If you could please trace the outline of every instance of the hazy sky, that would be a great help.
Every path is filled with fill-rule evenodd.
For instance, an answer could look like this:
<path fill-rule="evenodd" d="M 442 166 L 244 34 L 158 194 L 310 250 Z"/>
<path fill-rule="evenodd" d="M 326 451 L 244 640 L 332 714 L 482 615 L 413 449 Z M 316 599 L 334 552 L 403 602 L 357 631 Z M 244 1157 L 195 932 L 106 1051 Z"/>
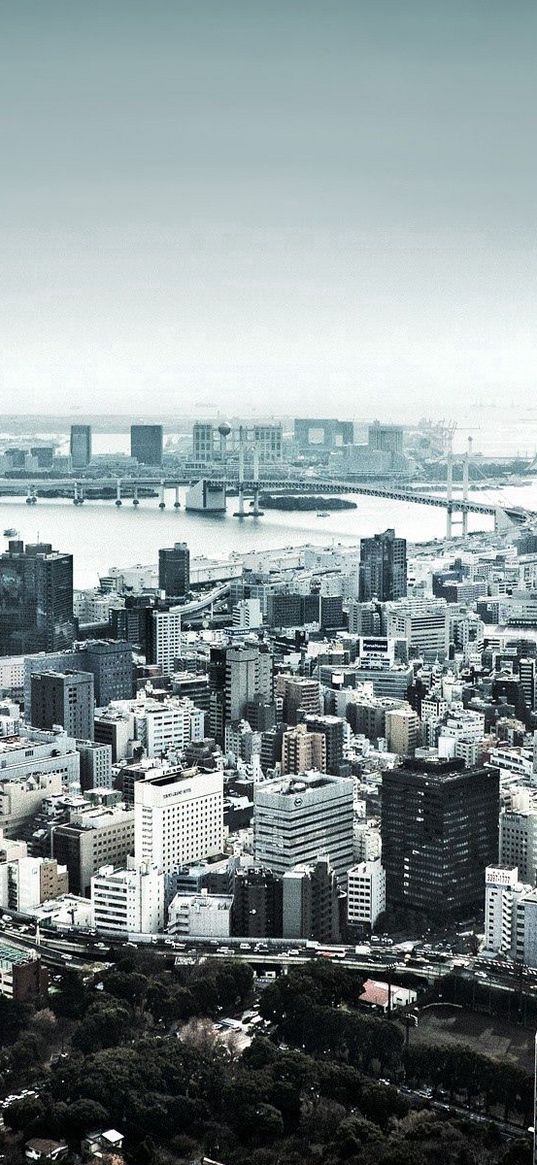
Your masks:
<path fill-rule="evenodd" d="M 536 223 L 537 4 L 531 0 L 242 0 L 0 0 L 0 409 L 191 410 L 197 401 L 215 402 L 221 409 L 397 417 L 427 411 L 449 416 L 487 394 L 510 401 L 535 390 L 537 302 Z"/>

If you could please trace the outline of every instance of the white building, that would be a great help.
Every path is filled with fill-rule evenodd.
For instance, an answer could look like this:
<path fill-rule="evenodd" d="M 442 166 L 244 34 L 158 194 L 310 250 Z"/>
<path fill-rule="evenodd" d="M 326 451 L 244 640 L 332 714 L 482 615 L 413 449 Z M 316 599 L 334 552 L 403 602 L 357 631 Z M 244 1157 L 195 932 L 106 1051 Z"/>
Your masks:
<path fill-rule="evenodd" d="M 517 906 L 531 888 L 519 882 L 519 874 L 516 867 L 498 866 L 500 867 L 487 867 L 485 874 L 485 935 L 484 939 L 485 949 L 514 956 L 520 946 L 520 938 L 517 943 Z"/>
<path fill-rule="evenodd" d="M 0 769 L 2 780 L 23 780 L 29 777 L 53 773 L 58 773 L 67 785 L 79 784 L 79 757 L 74 739 L 68 736 L 64 728 L 55 728 L 49 731 L 37 729 L 24 724 L 19 735 L 0 739 Z"/>
<path fill-rule="evenodd" d="M 180 608 L 172 608 L 167 611 L 154 610 L 152 615 L 154 627 L 155 656 L 154 661 L 160 668 L 164 675 L 172 675 L 175 669 L 175 659 L 182 655 L 182 617 Z"/>
<path fill-rule="evenodd" d="M 347 878 L 347 916 L 349 925 L 366 925 L 373 928 L 378 917 L 386 909 L 386 878 L 384 869 L 379 858 L 372 861 L 365 861 L 357 864 L 349 870 Z"/>
<path fill-rule="evenodd" d="M 254 789 L 254 855 L 256 863 L 266 866 L 278 875 L 297 865 L 314 862 L 320 857 L 327 857 L 339 878 L 343 877 L 353 863 L 353 802 L 354 782 L 350 779 L 312 771 L 293 777 L 286 777 L 258 784 Z"/>
<path fill-rule="evenodd" d="M 204 739 L 205 731 L 205 714 L 188 698 L 173 696 L 163 701 L 147 698 L 133 705 L 135 721 L 135 738 L 143 744 L 149 757 L 162 756 L 170 750 L 180 752 L 192 741 L 198 742 Z"/>
<path fill-rule="evenodd" d="M 145 863 L 128 865 L 126 869 L 114 870 L 113 866 L 102 867 L 91 879 L 91 894 L 93 925 L 98 931 L 130 933 L 156 933 L 164 927 L 164 876 L 157 866 Z"/>
<path fill-rule="evenodd" d="M 230 937 L 233 897 L 225 895 L 213 895 L 203 891 L 196 895 L 175 895 L 169 906 L 167 931 L 171 934 L 178 936 L 190 936 L 216 938 L 225 938 Z"/>
<path fill-rule="evenodd" d="M 255 598 L 241 599 L 233 608 L 232 613 L 233 628 L 238 629 L 257 629 L 261 627 L 263 622 L 263 616 L 259 599 Z"/>
<path fill-rule="evenodd" d="M 165 873 L 169 873 L 182 865 L 222 853 L 224 841 L 223 805 L 223 776 L 221 771 L 199 774 L 195 768 L 181 772 L 177 771 L 136 782 L 134 787 L 135 809 L 135 855 L 137 862 L 155 863 Z"/>
<path fill-rule="evenodd" d="M 411 656 L 431 660 L 437 657 L 442 660 L 447 657 L 449 649 L 449 618 L 448 605 L 444 599 L 405 598 L 386 604 L 386 631 L 389 638 L 404 638 L 407 642 Z"/>
<path fill-rule="evenodd" d="M 521 880 L 534 886 L 537 882 L 537 805 L 531 800 L 529 791 L 520 790 L 512 796 L 511 808 L 502 810 L 500 814 L 499 858 L 501 866 L 517 867 Z"/>

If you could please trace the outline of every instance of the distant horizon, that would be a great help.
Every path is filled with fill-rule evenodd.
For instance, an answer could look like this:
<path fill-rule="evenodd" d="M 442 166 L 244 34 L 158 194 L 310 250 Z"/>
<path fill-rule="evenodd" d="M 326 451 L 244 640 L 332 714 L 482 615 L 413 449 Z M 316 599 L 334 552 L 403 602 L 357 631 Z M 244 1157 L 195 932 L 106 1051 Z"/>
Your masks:
<path fill-rule="evenodd" d="M 350 418 L 371 412 L 381 418 L 458 417 L 483 398 L 511 410 L 537 388 L 537 157 L 536 6 L 525 0 L 509 8 L 498 0 L 408 0 L 302 0 L 265 4 L 215 0 L 95 0 L 90 6 L 66 0 L 20 0 L 1 9 L 0 88 L 3 94 L 0 325 L 0 396 L 28 413 L 59 413 L 65 406 L 134 415 L 196 411 L 196 402 L 214 402 L 221 417 L 256 411 Z"/>

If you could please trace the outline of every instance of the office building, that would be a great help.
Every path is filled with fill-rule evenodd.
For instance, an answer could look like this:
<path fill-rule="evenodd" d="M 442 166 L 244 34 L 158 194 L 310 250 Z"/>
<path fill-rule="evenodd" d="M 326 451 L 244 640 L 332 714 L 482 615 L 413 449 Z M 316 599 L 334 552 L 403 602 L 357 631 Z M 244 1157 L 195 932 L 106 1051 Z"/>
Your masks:
<path fill-rule="evenodd" d="M 325 754 L 326 772 L 335 775 L 339 775 L 344 757 L 344 745 L 348 726 L 344 720 L 334 715 L 321 715 L 315 716 L 307 713 L 304 718 L 304 722 L 309 733 L 322 734 L 325 740 Z"/>
<path fill-rule="evenodd" d="M 112 789 L 112 746 L 108 743 L 102 743 L 91 740 L 76 740 L 76 746 L 80 759 L 80 784 L 82 792 L 94 789 Z"/>
<path fill-rule="evenodd" d="M 296 725 L 304 714 L 319 715 L 321 712 L 321 698 L 319 681 L 306 677 L 281 674 L 276 677 L 275 684 L 275 696 L 282 699 L 282 718 L 285 723 L 291 725 Z"/>
<path fill-rule="evenodd" d="M 265 644 L 257 645 L 240 644 L 226 649 L 225 656 L 225 717 L 227 722 L 239 720 L 245 716 L 247 705 L 258 698 L 271 702 L 273 691 L 273 679 L 272 675 L 273 663 L 272 655 Z"/>
<path fill-rule="evenodd" d="M 91 673 L 81 671 L 63 672 L 50 671 L 32 675 L 31 684 L 31 723 L 35 728 L 50 729 L 57 725 L 61 725 L 70 737 L 92 740 L 94 733 L 94 694 L 93 677 Z"/>
<path fill-rule="evenodd" d="M 233 920 L 232 925 L 233 935 L 252 938 L 281 937 L 282 933 L 282 880 L 269 870 L 256 866 L 237 870 L 233 886 Z"/>
<path fill-rule="evenodd" d="M 95 742 L 100 744 L 109 745 L 111 749 L 113 764 L 125 759 L 128 755 L 130 743 L 134 738 L 134 714 L 130 709 L 123 706 L 112 705 L 108 708 L 102 709 L 94 718 L 94 734 Z"/>
<path fill-rule="evenodd" d="M 215 427 L 212 422 L 196 422 L 193 427 L 193 461 L 197 463 L 204 463 L 214 461 L 216 447 L 215 432 Z"/>
<path fill-rule="evenodd" d="M 394 529 L 389 529 L 370 538 L 363 538 L 360 542 L 359 585 L 359 602 L 368 602 L 374 599 L 383 602 L 397 600 L 407 595 L 407 570 L 406 539 L 396 538 Z"/>
<path fill-rule="evenodd" d="M 110 640 L 87 640 L 77 647 L 76 662 L 73 666 L 93 675 L 95 704 L 100 708 L 106 706 L 113 701 L 129 699 L 133 693 L 133 673 L 132 650 L 130 643 Z"/>
<path fill-rule="evenodd" d="M 164 591 L 167 598 L 183 598 L 188 592 L 190 588 L 190 553 L 187 544 L 183 542 L 176 542 L 172 547 L 159 549 L 159 576 L 158 580 L 159 590 Z"/>
<path fill-rule="evenodd" d="M 340 421 L 335 419 L 303 418 L 296 418 L 294 424 L 294 438 L 296 443 L 301 451 L 327 451 L 337 449 L 353 443 L 354 437 L 354 426 L 352 422 Z"/>
<path fill-rule="evenodd" d="M 284 938 L 299 938 L 324 943 L 341 942 L 339 912 L 339 896 L 336 876 L 327 858 L 322 858 L 315 862 L 300 864 L 285 873 L 282 879 L 282 934 Z"/>
<path fill-rule="evenodd" d="M 537 674 L 537 660 L 534 658 L 520 658 L 518 664 L 519 680 L 523 691 L 526 708 L 528 711 L 534 711 L 536 706 Z"/>
<path fill-rule="evenodd" d="M 383 771 L 381 805 L 382 862 L 386 870 L 387 905 L 401 904 L 440 918 L 473 909 L 482 902 L 484 869 L 495 861 L 498 850 L 499 778 L 497 769 L 483 767 L 465 769 L 462 760 L 444 761 L 432 758 L 425 760 L 405 760 L 400 768 Z"/>
<path fill-rule="evenodd" d="M 256 862 L 281 875 L 298 864 L 315 862 L 320 857 L 327 857 L 339 878 L 343 878 L 353 862 L 353 780 L 312 772 L 296 778 L 285 777 L 256 785 L 254 789 L 254 856 Z"/>
<path fill-rule="evenodd" d="M 216 939 L 228 938 L 232 932 L 232 913 L 233 899 L 231 895 L 209 894 L 206 890 L 197 895 L 189 895 L 178 894 L 173 898 L 169 906 L 167 932 L 177 937 L 204 937 Z"/>
<path fill-rule="evenodd" d="M 386 877 L 384 868 L 379 857 L 374 860 L 365 860 L 358 863 L 349 870 L 347 880 L 347 922 L 350 927 L 366 928 L 373 929 L 380 914 L 386 910 Z"/>
<path fill-rule="evenodd" d="M 485 873 L 485 901 L 484 946 L 487 951 L 492 951 L 516 957 L 523 945 L 520 941 L 523 935 L 523 911 L 517 910 L 519 904 L 532 887 L 524 884 L 516 867 L 501 865 L 487 867 Z M 517 936 L 517 915 L 522 923 L 520 936 Z"/>
<path fill-rule="evenodd" d="M 382 424 L 376 421 L 368 428 L 368 445 L 371 450 L 397 454 L 403 454 L 403 427 L 389 424 Z"/>
<path fill-rule="evenodd" d="M 137 781 L 134 788 L 135 808 L 135 855 L 137 862 L 145 861 L 155 863 L 167 874 L 182 865 L 222 853 L 224 841 L 223 806 L 223 776 L 221 771 L 201 774 L 193 770 L 173 771 L 153 778 L 149 776 L 143 781 Z"/>
<path fill-rule="evenodd" d="M 300 723 L 294 728 L 289 729 L 282 734 L 282 775 L 297 774 L 314 769 L 326 773 L 326 735 L 321 732 L 308 731 L 306 724 Z"/>
<path fill-rule="evenodd" d="M 385 608 L 387 638 L 406 640 L 410 658 L 422 658 L 426 661 L 434 662 L 437 657 L 441 662 L 448 656 L 450 639 L 449 634 L 449 606 L 443 599 L 406 598 L 390 604 Z"/>
<path fill-rule="evenodd" d="M 71 461 L 73 469 L 84 468 L 90 463 L 92 456 L 92 435 L 91 426 L 87 425 L 80 425 L 76 424 L 71 426 L 70 437 L 70 451 Z"/>
<path fill-rule="evenodd" d="M 56 553 L 49 544 L 24 545 L 23 541 L 9 541 L 7 552 L 0 555 L 0 655 L 23 655 L 41 651 L 52 652 L 72 647 L 75 635 L 75 625 L 73 613 L 73 555 Z"/>
<path fill-rule="evenodd" d="M 499 865 L 509 867 L 517 867 L 520 881 L 535 886 L 537 882 L 537 805 L 530 796 L 529 790 L 520 790 L 512 795 L 511 806 L 503 809 L 500 814 L 499 832 Z"/>
<path fill-rule="evenodd" d="M 150 624 L 150 638 L 146 655 L 148 664 L 156 664 L 163 675 L 173 675 L 175 668 L 175 661 L 181 657 L 183 648 L 182 623 L 181 608 L 173 608 L 169 610 L 154 609 L 149 612 Z"/>
<path fill-rule="evenodd" d="M 92 876 L 104 865 L 123 868 L 127 865 L 127 858 L 133 854 L 135 835 L 134 812 L 120 806 L 116 808 L 101 808 L 83 809 L 72 814 L 70 822 L 53 826 L 51 840 L 52 855 L 68 870 L 70 891 L 76 895 L 89 896 Z"/>
<path fill-rule="evenodd" d="M 31 678 L 35 674 L 51 671 L 75 671 L 92 672 L 94 684 L 94 696 L 97 707 L 104 707 L 114 700 L 130 699 L 133 693 L 133 674 L 132 649 L 129 643 L 110 640 L 87 640 L 77 644 L 75 650 L 43 653 L 26 656 L 22 662 L 24 678 L 23 683 L 25 709 L 31 709 Z"/>
<path fill-rule="evenodd" d="M 163 456 L 163 425 L 150 424 L 131 425 L 130 434 L 130 445 L 131 457 L 143 465 L 152 466 L 161 466 Z"/>
<path fill-rule="evenodd" d="M 163 929 L 165 912 L 164 893 L 164 876 L 157 866 L 144 863 L 137 866 L 132 860 L 124 869 L 114 869 L 113 865 L 102 866 L 91 880 L 91 893 L 93 924 L 97 931 L 112 934 L 155 934 Z"/>

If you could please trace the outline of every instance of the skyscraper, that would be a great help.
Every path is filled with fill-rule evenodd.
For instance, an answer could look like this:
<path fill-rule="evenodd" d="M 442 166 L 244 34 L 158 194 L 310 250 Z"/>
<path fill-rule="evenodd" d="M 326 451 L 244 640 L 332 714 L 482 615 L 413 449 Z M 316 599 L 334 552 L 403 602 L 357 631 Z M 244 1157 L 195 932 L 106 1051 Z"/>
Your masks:
<path fill-rule="evenodd" d="M 362 602 L 377 598 L 380 602 L 391 601 L 406 596 L 407 584 L 406 539 L 396 538 L 394 529 L 388 529 L 384 533 L 360 540 L 359 586 L 359 598 Z"/>
<path fill-rule="evenodd" d="M 84 740 L 93 740 L 94 732 L 94 694 L 93 675 L 88 672 L 76 671 L 60 672 L 50 671 L 32 675 L 31 680 L 31 722 L 33 727 L 46 729 L 50 729 L 55 725 L 62 725 L 70 736 Z"/>
<path fill-rule="evenodd" d="M 131 425 L 131 456 L 141 464 L 151 466 L 158 466 L 162 464 L 163 448 L 163 425 L 148 425 Z"/>
<path fill-rule="evenodd" d="M 381 817 L 382 861 L 385 868 L 388 906 L 395 903 L 418 909 L 438 918 L 456 914 L 481 904 L 483 899 L 483 879 L 486 866 L 498 861 L 499 775 L 497 769 L 481 767 L 466 769 L 462 760 L 407 760 L 401 767 L 384 771 L 382 778 Z"/>
<path fill-rule="evenodd" d="M 70 436 L 70 452 L 73 469 L 82 468 L 88 465 L 91 460 L 92 454 L 92 435 L 91 426 L 87 425 L 72 425 Z"/>
<path fill-rule="evenodd" d="M 187 594 L 190 584 L 190 553 L 187 544 L 183 542 L 176 542 L 172 547 L 159 549 L 159 589 L 164 591 L 168 598 L 183 597 Z"/>
<path fill-rule="evenodd" d="M 55 552 L 50 544 L 24 545 L 23 541 L 9 541 L 7 552 L 0 555 L 0 655 L 28 654 L 41 651 L 53 652 L 72 647 L 75 635 L 75 624 L 73 614 L 73 562 L 72 555 Z"/>

